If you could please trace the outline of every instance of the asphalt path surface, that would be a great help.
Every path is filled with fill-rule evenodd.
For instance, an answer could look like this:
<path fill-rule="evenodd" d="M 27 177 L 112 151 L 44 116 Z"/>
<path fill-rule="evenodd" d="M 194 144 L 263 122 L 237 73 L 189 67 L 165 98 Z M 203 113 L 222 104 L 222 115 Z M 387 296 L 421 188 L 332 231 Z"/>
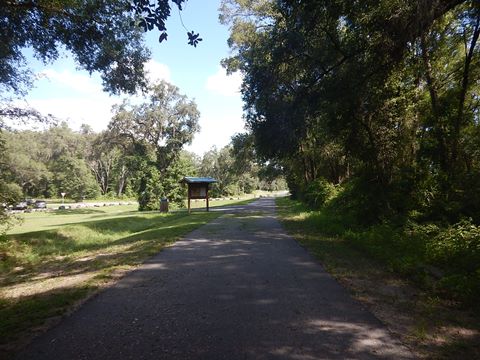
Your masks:
<path fill-rule="evenodd" d="M 383 325 L 357 302 L 293 239 L 287 235 L 275 217 L 274 199 L 263 198 L 249 205 L 225 208 L 215 211 L 225 211 L 224 215 L 191 233 L 173 246 L 166 249 L 111 287 L 85 303 L 81 308 L 52 329 L 36 339 L 22 352 L 18 354 L 18 359 L 219 359 L 414 359 L 410 351 L 391 335 Z"/>

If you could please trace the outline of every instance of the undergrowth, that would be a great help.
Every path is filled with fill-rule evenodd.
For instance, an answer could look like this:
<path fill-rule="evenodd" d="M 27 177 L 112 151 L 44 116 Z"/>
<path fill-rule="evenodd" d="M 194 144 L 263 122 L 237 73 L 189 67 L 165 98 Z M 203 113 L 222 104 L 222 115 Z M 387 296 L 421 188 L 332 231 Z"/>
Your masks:
<path fill-rule="evenodd" d="M 404 342 L 414 349 L 419 358 L 432 359 L 480 359 L 479 321 L 480 316 L 477 299 L 479 292 L 478 265 L 478 228 L 467 220 L 451 226 L 442 227 L 437 224 L 421 224 L 411 221 L 403 224 L 383 223 L 367 226 L 357 224 L 355 216 L 342 214 L 329 207 L 318 210 L 313 210 L 300 201 L 280 197 L 277 201 L 278 216 L 288 233 L 320 261 L 327 271 L 331 274 L 378 317 L 399 335 Z"/>
<path fill-rule="evenodd" d="M 313 210 L 301 202 L 284 198 L 277 201 L 280 206 L 291 206 L 291 210 L 306 229 L 313 229 L 323 236 L 340 237 L 349 245 L 383 264 L 390 271 L 406 276 L 424 289 L 444 298 L 457 301 L 461 305 L 477 307 L 480 294 L 480 227 L 474 224 L 469 220 L 463 220 L 455 224 L 443 227 L 437 224 L 427 223 L 421 224 L 411 221 L 407 221 L 401 225 L 385 222 L 368 226 L 358 225 L 349 215 L 344 215 L 325 206 L 319 210 Z"/>

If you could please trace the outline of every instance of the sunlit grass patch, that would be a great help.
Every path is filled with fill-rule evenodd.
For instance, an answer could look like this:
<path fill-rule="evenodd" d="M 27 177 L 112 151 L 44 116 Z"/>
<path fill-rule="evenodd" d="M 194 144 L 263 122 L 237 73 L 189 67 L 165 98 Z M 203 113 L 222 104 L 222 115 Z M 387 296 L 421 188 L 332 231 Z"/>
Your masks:
<path fill-rule="evenodd" d="M 138 205 L 124 205 L 120 206 L 111 206 L 95 208 L 87 208 L 75 209 L 59 210 L 44 212 L 25 213 L 16 215 L 21 221 L 9 230 L 8 234 L 17 234 L 29 232 L 49 230 L 74 223 L 85 222 L 113 218 L 126 217 L 131 216 L 137 213 Z"/>
<path fill-rule="evenodd" d="M 184 212 L 162 214 L 158 213 L 137 213 L 116 217 L 109 213 L 107 218 L 85 221 L 84 214 L 78 215 L 80 222 L 75 223 L 73 217 L 70 225 L 57 226 L 53 229 L 8 235 L 0 245 L 1 262 L 0 273 L 0 345 L 13 341 L 22 333 L 43 323 L 46 318 L 62 314 L 74 304 L 112 279 L 119 270 L 123 271 L 133 268 L 189 232 L 221 215 L 221 212 L 195 212 L 191 214 Z"/>
<path fill-rule="evenodd" d="M 129 228 L 135 220 L 131 218 L 138 214 L 138 205 L 134 204 L 128 205 L 104 206 L 100 207 L 59 210 L 47 212 L 40 212 L 16 214 L 19 219 L 15 224 L 8 232 L 8 234 L 20 234 L 29 232 L 50 230 L 65 226 L 83 222 L 90 222 L 111 219 L 118 222 L 120 218 L 126 218 L 125 221 L 129 222 Z M 249 195 L 236 199 L 238 198 L 210 201 L 210 208 L 229 205 L 242 205 L 247 204 L 254 200 L 253 195 Z M 197 201 L 192 201 L 191 206 L 195 211 L 201 211 L 206 207 L 204 199 Z M 144 217 L 149 214 L 158 215 L 157 211 L 141 213 Z M 186 208 L 180 209 L 173 209 L 174 212 L 185 212 Z"/>

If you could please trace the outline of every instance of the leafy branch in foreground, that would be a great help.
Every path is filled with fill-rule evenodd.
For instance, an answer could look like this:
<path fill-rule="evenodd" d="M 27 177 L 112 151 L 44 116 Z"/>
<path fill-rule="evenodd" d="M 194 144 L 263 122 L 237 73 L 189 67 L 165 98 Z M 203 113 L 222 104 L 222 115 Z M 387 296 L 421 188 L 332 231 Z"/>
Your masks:
<path fill-rule="evenodd" d="M 129 9 L 134 12 L 139 19 L 130 23 L 133 25 L 137 25 L 145 31 L 143 32 L 151 31 L 155 28 L 160 32 L 159 39 L 160 43 L 167 40 L 168 35 L 166 25 L 166 20 L 171 14 L 171 7 L 168 0 L 158 0 L 155 2 L 150 2 L 150 0 L 133 0 L 129 5 Z M 198 33 L 196 35 L 194 32 L 187 29 L 184 24 L 180 13 L 183 9 L 181 5 L 188 0 L 172 0 L 178 7 L 180 19 L 183 27 L 187 30 L 188 42 L 188 44 L 197 47 L 198 42 L 202 41 Z"/>
<path fill-rule="evenodd" d="M 114 94 L 124 92 L 132 94 L 147 87 L 143 65 L 151 55 L 145 46 L 141 30 L 149 31 L 155 28 L 160 32 L 160 41 L 166 40 L 167 34 L 165 23 L 171 12 L 169 0 L 159 0 L 152 2 L 146 0 L 118 1 L 114 0 L 98 1 L 77 0 L 67 1 L 56 1 L 44 0 L 34 1 L 8 0 L 0 3 L 0 23 L 3 30 L 0 34 L 0 92 L 11 92 L 22 95 L 31 85 L 34 75 L 28 66 L 23 50 L 30 47 L 33 56 L 47 64 L 58 59 L 63 49 L 71 53 L 79 67 L 91 73 L 96 72 L 100 73 L 105 91 Z M 196 46 L 201 39 L 190 31 L 188 37 L 189 44 Z M 180 12 L 186 0 L 173 0 Z"/>

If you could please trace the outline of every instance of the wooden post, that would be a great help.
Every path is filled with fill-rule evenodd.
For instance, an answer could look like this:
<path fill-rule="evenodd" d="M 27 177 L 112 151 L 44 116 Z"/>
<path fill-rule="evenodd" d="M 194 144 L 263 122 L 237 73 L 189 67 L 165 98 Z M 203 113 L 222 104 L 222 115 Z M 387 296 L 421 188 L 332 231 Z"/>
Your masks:
<path fill-rule="evenodd" d="M 206 188 L 206 203 L 207 213 L 209 210 L 209 196 L 208 192 L 209 190 L 209 186 L 207 183 Z"/>
<path fill-rule="evenodd" d="M 190 209 L 190 203 L 191 197 L 190 199 L 191 195 L 190 188 L 190 184 L 188 184 L 188 210 L 189 214 L 191 210 Z"/>

